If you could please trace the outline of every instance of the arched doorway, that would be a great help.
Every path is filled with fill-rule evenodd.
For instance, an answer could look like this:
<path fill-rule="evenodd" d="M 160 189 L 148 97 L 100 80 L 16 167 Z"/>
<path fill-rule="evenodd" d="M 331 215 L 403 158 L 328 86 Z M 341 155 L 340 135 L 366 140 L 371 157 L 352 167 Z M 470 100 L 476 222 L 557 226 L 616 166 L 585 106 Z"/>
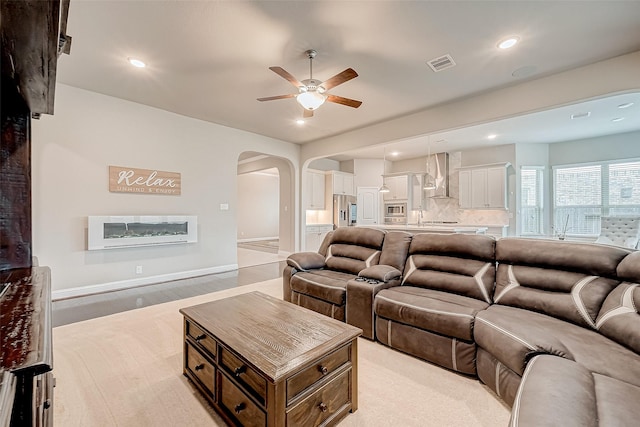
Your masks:
<path fill-rule="evenodd" d="M 254 263 L 273 262 L 284 259 L 288 254 L 294 251 L 295 244 L 294 171 L 292 163 L 287 159 L 256 152 L 242 152 L 238 159 L 238 192 L 237 197 L 238 203 L 237 218 L 239 247 L 251 242 L 254 250 L 262 251 L 265 255 L 253 254 L 258 255 Z M 239 252 L 238 263 L 242 268 L 244 262 Z"/>

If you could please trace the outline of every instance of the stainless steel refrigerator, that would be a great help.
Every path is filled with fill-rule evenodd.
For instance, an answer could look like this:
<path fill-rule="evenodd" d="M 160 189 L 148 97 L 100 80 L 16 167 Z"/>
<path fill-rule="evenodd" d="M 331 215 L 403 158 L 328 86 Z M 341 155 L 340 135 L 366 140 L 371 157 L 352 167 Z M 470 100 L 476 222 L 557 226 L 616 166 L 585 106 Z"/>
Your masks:
<path fill-rule="evenodd" d="M 357 219 L 357 204 L 355 196 L 343 195 L 338 195 L 334 194 L 333 199 L 333 220 L 334 228 L 348 226 L 352 226 L 356 225 Z"/>

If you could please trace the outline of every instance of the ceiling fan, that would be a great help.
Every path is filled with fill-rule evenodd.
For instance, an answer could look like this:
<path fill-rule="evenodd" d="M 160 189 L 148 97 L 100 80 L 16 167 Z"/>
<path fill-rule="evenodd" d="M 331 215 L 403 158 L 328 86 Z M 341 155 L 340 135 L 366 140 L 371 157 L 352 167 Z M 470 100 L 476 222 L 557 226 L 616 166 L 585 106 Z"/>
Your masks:
<path fill-rule="evenodd" d="M 256 99 L 259 101 L 267 101 L 290 98 L 296 98 L 297 102 L 304 108 L 303 113 L 303 117 L 313 117 L 313 111 L 320 107 L 326 101 L 336 103 L 354 108 L 358 108 L 363 102 L 326 93 L 331 89 L 338 85 L 350 80 L 358 76 L 355 70 L 349 68 L 323 82 L 313 79 L 312 68 L 312 62 L 317 54 L 316 50 L 310 49 L 305 52 L 309 58 L 310 64 L 310 75 L 309 79 L 299 81 L 293 76 L 281 67 L 274 66 L 268 68 L 288 81 L 298 89 L 298 93 L 260 98 Z"/>

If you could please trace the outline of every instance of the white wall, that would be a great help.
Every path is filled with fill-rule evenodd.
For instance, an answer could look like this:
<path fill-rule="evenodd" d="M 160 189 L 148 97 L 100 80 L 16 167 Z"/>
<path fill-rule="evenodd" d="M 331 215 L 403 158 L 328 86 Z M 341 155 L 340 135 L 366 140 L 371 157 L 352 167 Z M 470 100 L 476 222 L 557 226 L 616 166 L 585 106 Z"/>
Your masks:
<path fill-rule="evenodd" d="M 32 124 L 33 222 L 33 249 L 41 264 L 51 267 L 53 293 L 72 288 L 107 284 L 118 288 L 179 274 L 207 273 L 237 268 L 236 238 L 237 232 L 237 164 L 239 154 L 244 151 L 257 151 L 287 159 L 295 166 L 294 176 L 298 176 L 299 146 L 250 133 L 186 117 L 138 104 L 59 84 L 56 89 L 55 116 L 43 116 Z M 179 214 L 198 215 L 198 243 L 181 245 L 90 251 L 86 250 L 87 215 L 136 215 Z M 108 189 L 108 165 L 178 172 L 182 174 L 182 196 L 171 196 L 110 193 Z M 135 275 L 136 265 L 143 265 L 143 275 Z M 230 210 L 221 210 L 219 205 L 227 203 Z M 298 194 L 299 186 L 296 179 L 293 194 Z M 295 210 L 295 221 L 299 221 L 299 209 Z"/>
<path fill-rule="evenodd" d="M 238 232 L 237 236 L 239 240 L 253 240 L 269 238 L 279 238 L 279 215 L 280 211 L 279 194 L 279 177 L 277 173 L 257 172 L 244 174 L 238 175 L 238 205 L 237 210 Z"/>
<path fill-rule="evenodd" d="M 552 165 L 571 164 L 613 160 L 629 158 L 640 158 L 640 132 L 631 132 L 627 133 L 606 136 L 572 141 L 550 144 L 549 149 L 549 163 Z"/>

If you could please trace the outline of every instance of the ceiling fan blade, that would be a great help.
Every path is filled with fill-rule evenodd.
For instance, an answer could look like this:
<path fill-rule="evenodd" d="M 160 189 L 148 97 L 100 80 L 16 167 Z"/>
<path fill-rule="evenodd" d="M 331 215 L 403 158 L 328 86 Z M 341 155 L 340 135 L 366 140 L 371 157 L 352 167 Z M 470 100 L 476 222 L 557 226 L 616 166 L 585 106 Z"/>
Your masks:
<path fill-rule="evenodd" d="M 323 82 L 320 86 L 324 88 L 327 91 L 336 86 L 354 78 L 358 76 L 357 72 L 351 68 L 349 68 L 334 76 Z"/>
<path fill-rule="evenodd" d="M 362 103 L 362 101 L 355 100 L 348 98 L 343 97 L 329 94 L 330 95 L 327 95 L 326 101 L 332 102 L 351 107 L 356 108 L 358 108 Z"/>
<path fill-rule="evenodd" d="M 311 110 L 303 109 L 303 118 L 309 118 L 314 116 L 313 110 Z"/>
<path fill-rule="evenodd" d="M 268 101 L 282 99 L 292 98 L 296 96 L 295 94 L 286 94 L 288 95 L 283 95 L 267 97 L 259 98 L 256 100 L 261 101 Z"/>
<path fill-rule="evenodd" d="M 304 87 L 306 86 L 303 84 L 293 76 L 281 67 L 274 66 L 268 68 L 271 70 L 282 77 L 288 81 L 297 88 Z"/>

